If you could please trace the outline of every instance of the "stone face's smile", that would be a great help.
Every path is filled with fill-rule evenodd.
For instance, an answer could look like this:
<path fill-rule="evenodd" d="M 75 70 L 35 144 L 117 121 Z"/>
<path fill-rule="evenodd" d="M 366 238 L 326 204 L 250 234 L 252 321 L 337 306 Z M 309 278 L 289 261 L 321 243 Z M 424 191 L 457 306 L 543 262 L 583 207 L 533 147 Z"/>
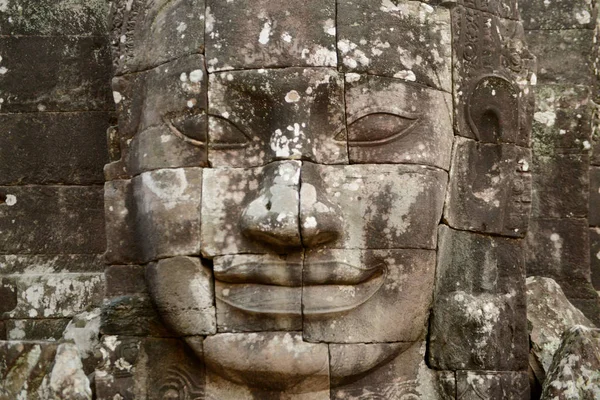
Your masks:
<path fill-rule="evenodd" d="M 293 315 L 309 315 L 337 313 L 347 311 L 356 307 L 367 301 L 381 288 L 385 280 L 385 268 L 382 264 L 369 268 L 359 268 L 343 262 L 330 261 L 308 264 L 304 270 L 283 263 L 264 265 L 242 265 L 215 272 L 216 297 L 222 302 L 246 312 L 268 314 Z M 277 268 L 290 269 L 295 270 L 296 274 L 278 273 Z M 341 292 L 335 298 L 331 296 L 335 289 Z M 276 278 L 288 274 L 288 280 Z M 296 307 L 302 302 L 304 309 Z"/>

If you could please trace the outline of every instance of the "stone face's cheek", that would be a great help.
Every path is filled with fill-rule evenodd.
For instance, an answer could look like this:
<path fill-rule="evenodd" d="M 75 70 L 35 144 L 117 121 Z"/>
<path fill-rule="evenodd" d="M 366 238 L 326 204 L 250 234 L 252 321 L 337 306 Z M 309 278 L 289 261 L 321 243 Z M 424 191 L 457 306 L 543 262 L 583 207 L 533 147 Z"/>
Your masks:
<path fill-rule="evenodd" d="M 337 67 L 335 44 L 336 35 L 335 26 L 335 16 L 336 4 L 334 0 L 309 0 L 302 2 L 287 0 L 275 2 L 267 0 L 240 0 L 233 2 L 223 2 L 219 0 L 208 0 L 207 4 L 206 23 L 206 52 L 209 71 L 220 71 L 233 69 L 302 66 Z"/>
<path fill-rule="evenodd" d="M 179 169 L 166 169 L 146 172 L 132 179 L 133 191 L 136 210 L 136 231 L 140 238 L 142 257 L 145 262 L 160 258 L 184 255 L 196 255 L 200 253 L 200 209 L 202 190 L 202 168 L 181 168 Z"/>
<path fill-rule="evenodd" d="M 452 117 L 452 99 L 450 94 L 403 82 L 397 79 L 353 74 L 346 74 L 346 92 L 345 96 L 347 109 L 349 158 L 352 163 L 402 163 L 428 165 L 448 170 L 450 165 L 450 157 L 453 138 Z"/>
<path fill-rule="evenodd" d="M 364 249 L 435 248 L 436 234 L 436 227 L 441 217 L 443 202 L 447 180 L 446 172 L 421 166 L 397 165 L 371 165 L 327 166 L 305 163 L 302 172 L 302 183 L 314 184 L 320 197 L 328 200 L 339 213 L 338 218 L 343 226 L 338 239 L 322 245 L 327 248 Z M 301 220 L 304 225 L 315 212 L 308 204 L 301 202 Z"/>
<path fill-rule="evenodd" d="M 304 319 L 303 330 L 305 340 L 317 342 L 321 341 L 339 343 L 390 342 L 411 342 L 423 339 L 429 309 L 431 305 L 435 270 L 435 250 L 327 250 L 311 251 L 307 253 L 304 268 L 303 303 Z M 318 271 L 326 268 L 330 270 L 329 274 L 320 277 Z M 360 275 L 354 271 L 362 271 Z"/>
<path fill-rule="evenodd" d="M 315 162 L 329 164 L 348 163 L 344 131 L 345 122 L 344 113 L 343 84 L 341 76 L 334 69 L 286 68 L 288 69 L 236 71 L 211 74 L 209 101 L 209 160 L 213 167 L 256 167 L 280 159 L 307 159 Z M 337 137 L 341 131 L 342 141 Z"/>

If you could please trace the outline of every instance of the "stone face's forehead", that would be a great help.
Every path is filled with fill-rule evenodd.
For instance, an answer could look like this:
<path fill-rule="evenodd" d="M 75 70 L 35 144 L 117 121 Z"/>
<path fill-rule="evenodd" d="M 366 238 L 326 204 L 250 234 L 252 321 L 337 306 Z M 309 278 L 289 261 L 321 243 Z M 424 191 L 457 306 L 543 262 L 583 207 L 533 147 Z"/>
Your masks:
<path fill-rule="evenodd" d="M 336 70 L 328 68 L 285 68 L 226 72 L 211 74 L 209 98 L 209 158 L 213 166 L 249 167 L 262 165 L 277 159 L 304 159 L 322 163 L 347 163 L 347 150 L 345 136 L 345 118 L 342 77 Z"/>

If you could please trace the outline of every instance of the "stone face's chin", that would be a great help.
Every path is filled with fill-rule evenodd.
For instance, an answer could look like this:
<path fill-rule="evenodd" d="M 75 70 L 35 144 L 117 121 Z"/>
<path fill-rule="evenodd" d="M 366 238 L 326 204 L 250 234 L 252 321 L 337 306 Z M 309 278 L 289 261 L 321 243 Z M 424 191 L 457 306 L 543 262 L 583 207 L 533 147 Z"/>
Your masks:
<path fill-rule="evenodd" d="M 389 361 L 408 347 L 406 343 L 353 344 L 336 345 L 332 352 L 326 343 L 310 343 L 303 341 L 301 332 L 261 332 L 259 333 L 225 333 L 207 337 L 204 342 L 203 351 L 207 367 L 210 371 L 235 384 L 258 388 L 262 390 L 285 391 L 289 393 L 299 393 L 326 390 L 330 384 L 345 384 L 361 377 L 373 369 Z"/>

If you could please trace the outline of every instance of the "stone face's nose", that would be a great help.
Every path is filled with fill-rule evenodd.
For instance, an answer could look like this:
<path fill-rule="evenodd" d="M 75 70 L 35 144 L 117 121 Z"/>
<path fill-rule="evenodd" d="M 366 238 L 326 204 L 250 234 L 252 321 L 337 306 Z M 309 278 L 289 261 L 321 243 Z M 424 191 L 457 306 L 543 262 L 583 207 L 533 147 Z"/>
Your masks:
<path fill-rule="evenodd" d="M 253 239 L 265 242 L 269 244 L 284 247 L 300 247 L 302 243 L 300 235 L 299 222 L 299 196 L 301 161 L 283 161 L 267 165 L 264 169 L 260 192 L 257 198 L 250 202 L 242 214 L 241 227 L 243 234 Z"/>
<path fill-rule="evenodd" d="M 287 248 L 311 247 L 337 239 L 342 229 L 342 222 L 335 206 L 317 194 L 317 188 L 320 182 L 301 182 L 301 173 L 302 163 L 298 161 L 282 161 L 267 165 L 264 169 L 259 194 L 255 199 L 248 204 L 241 217 L 241 228 L 244 236 L 275 246 Z"/>

